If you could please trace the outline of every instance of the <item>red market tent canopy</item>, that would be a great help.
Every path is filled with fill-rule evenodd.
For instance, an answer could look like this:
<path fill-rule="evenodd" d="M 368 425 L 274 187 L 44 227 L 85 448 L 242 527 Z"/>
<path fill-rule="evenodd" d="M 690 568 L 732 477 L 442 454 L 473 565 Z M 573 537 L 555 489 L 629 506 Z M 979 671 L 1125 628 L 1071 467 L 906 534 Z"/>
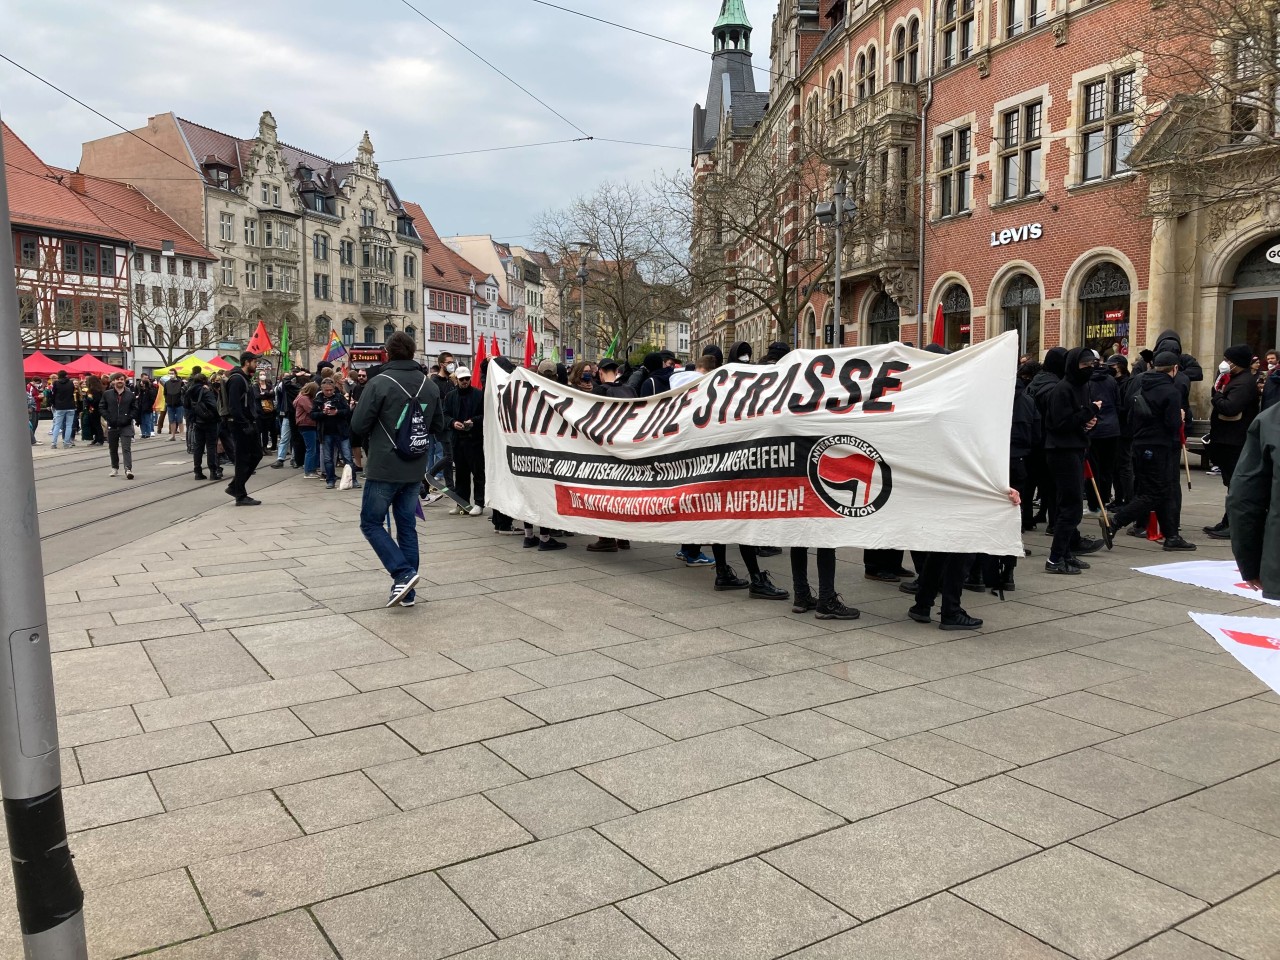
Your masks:
<path fill-rule="evenodd" d="M 85 355 L 67 365 L 66 368 L 69 374 L 77 374 L 110 376 L 119 373 L 130 375 L 128 371 L 115 367 L 100 360 L 90 354 Z"/>
<path fill-rule="evenodd" d="M 49 358 L 40 351 L 37 351 L 23 361 L 23 372 L 25 378 L 43 378 L 51 376 L 62 370 L 66 369 L 63 365 Z"/>

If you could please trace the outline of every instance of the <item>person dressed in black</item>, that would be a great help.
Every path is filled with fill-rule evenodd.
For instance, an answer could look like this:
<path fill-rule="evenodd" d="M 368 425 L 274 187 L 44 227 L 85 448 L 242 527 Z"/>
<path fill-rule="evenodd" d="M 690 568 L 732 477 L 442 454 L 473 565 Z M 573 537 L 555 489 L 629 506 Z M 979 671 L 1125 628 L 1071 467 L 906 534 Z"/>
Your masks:
<path fill-rule="evenodd" d="M 1251 424 L 1259 413 L 1259 398 L 1256 379 L 1251 370 L 1253 355 L 1252 349 L 1246 345 L 1235 345 L 1224 350 L 1224 362 L 1228 367 L 1220 376 L 1211 398 L 1212 407 L 1209 452 L 1212 462 L 1220 468 L 1223 485 L 1229 488 Z M 1229 540 L 1231 536 L 1228 517 L 1224 507 L 1224 516 L 1217 525 L 1204 527 L 1204 532 L 1212 538 Z"/>
<path fill-rule="evenodd" d="M 249 352 L 241 354 L 241 364 L 228 376 L 224 389 L 227 411 L 234 439 L 234 478 L 225 490 L 234 498 L 237 506 L 260 506 L 260 501 L 248 495 L 246 484 L 255 471 L 262 457 L 262 450 L 258 428 L 258 409 L 253 398 L 252 383 L 259 355 Z"/>
<path fill-rule="evenodd" d="M 1154 353 L 1157 359 L 1161 353 L 1171 353 L 1177 356 L 1177 371 L 1174 377 L 1174 382 L 1179 391 L 1183 418 L 1183 427 L 1177 447 L 1168 464 L 1170 488 L 1173 500 L 1175 517 L 1179 529 L 1182 504 L 1182 487 L 1181 478 L 1183 449 L 1193 426 L 1193 414 L 1190 402 L 1191 383 L 1204 381 L 1204 374 L 1201 365 L 1194 357 L 1184 352 L 1180 337 L 1175 330 L 1169 329 L 1162 332 L 1156 342 Z"/>
<path fill-rule="evenodd" d="M 480 516 L 483 511 L 485 488 L 485 469 L 483 432 L 484 398 L 483 391 L 472 386 L 471 373 L 466 367 L 459 367 L 456 372 L 458 388 L 443 399 L 445 422 L 452 432 L 452 450 L 456 480 L 456 491 L 473 506 L 468 509 L 454 507 L 449 512 L 454 515 Z"/>
<path fill-rule="evenodd" d="M 184 414 L 191 441 L 191 448 L 194 461 L 194 476 L 197 481 L 222 479 L 223 473 L 219 465 L 217 449 L 220 420 L 217 398 L 209 386 L 205 375 L 197 370 L 189 379 L 183 398 Z M 205 474 L 202 463 L 202 458 L 206 461 L 209 473 Z"/>
<path fill-rule="evenodd" d="M 104 436 L 102 424 L 101 406 L 104 393 L 104 388 L 101 380 L 96 376 L 89 376 L 86 380 L 86 390 L 83 402 L 84 429 L 86 438 L 92 445 L 104 445 Z"/>
<path fill-rule="evenodd" d="M 1134 480 L 1132 456 L 1132 432 L 1129 420 L 1126 400 L 1128 388 L 1132 378 L 1129 372 L 1128 357 L 1116 353 L 1107 359 L 1107 366 L 1115 378 L 1120 402 L 1118 413 L 1120 428 L 1120 444 L 1118 452 L 1112 494 L 1112 502 L 1107 505 L 1108 510 L 1114 511 L 1127 503 L 1132 499 L 1134 491 Z"/>
<path fill-rule="evenodd" d="M 1171 486 L 1178 486 L 1178 473 L 1169 469 L 1170 460 L 1175 462 L 1182 443 L 1183 416 L 1181 392 L 1176 385 L 1179 354 L 1167 351 L 1154 356 L 1154 367 L 1141 375 L 1130 405 L 1129 414 L 1133 435 L 1133 458 L 1135 473 L 1135 495 L 1132 501 L 1112 517 L 1108 537 L 1114 536 L 1115 529 L 1155 513 L 1164 537 L 1164 551 L 1191 551 L 1197 548 L 1179 535 L 1178 520 Z"/>
<path fill-rule="evenodd" d="M 670 381 L 672 374 L 676 372 L 677 367 L 675 354 L 669 351 L 661 351 L 655 354 L 649 354 L 645 359 L 645 366 L 649 371 L 649 375 L 640 386 L 638 392 L 639 396 L 651 396 L 667 392 L 671 389 Z"/>
<path fill-rule="evenodd" d="M 1111 501 L 1119 461 L 1121 437 L 1120 412 L 1121 399 L 1118 385 L 1112 367 L 1101 363 L 1095 352 L 1095 362 L 1087 389 L 1088 398 L 1098 403 L 1098 422 L 1089 435 L 1089 461 L 1092 466 L 1097 489 L 1096 494 L 1092 483 L 1086 487 L 1086 495 L 1092 510 L 1096 513 Z"/>
<path fill-rule="evenodd" d="M 1089 401 L 1086 387 L 1092 375 L 1094 356 L 1091 350 L 1076 348 L 1067 353 L 1064 377 L 1049 393 L 1045 404 L 1044 427 L 1047 465 L 1056 490 L 1053 540 L 1045 571 L 1054 574 L 1077 574 L 1089 566 L 1071 553 L 1071 544 L 1083 515 L 1084 462 L 1088 444 L 1088 434 L 1097 424 L 1100 401 Z"/>
<path fill-rule="evenodd" d="M 1057 384 L 1061 382 L 1064 374 L 1067 351 L 1064 347 L 1053 347 L 1047 351 L 1040 369 L 1032 377 L 1028 385 L 1028 393 L 1035 405 L 1042 424 L 1046 415 L 1049 395 Z M 1055 490 L 1051 473 L 1048 468 L 1043 437 L 1030 458 L 1029 466 L 1034 489 L 1038 491 L 1040 504 L 1039 510 L 1032 516 L 1030 524 L 1023 525 L 1033 530 L 1038 523 L 1045 522 L 1052 528 L 1055 509 Z"/>

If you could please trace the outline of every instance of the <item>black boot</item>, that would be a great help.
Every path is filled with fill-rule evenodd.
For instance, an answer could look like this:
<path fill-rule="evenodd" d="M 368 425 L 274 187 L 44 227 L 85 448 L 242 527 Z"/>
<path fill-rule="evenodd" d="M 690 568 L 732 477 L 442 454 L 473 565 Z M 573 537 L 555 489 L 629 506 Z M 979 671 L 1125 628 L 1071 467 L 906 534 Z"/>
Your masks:
<path fill-rule="evenodd" d="M 750 598 L 773 600 L 786 600 L 790 598 L 789 592 L 781 589 L 772 584 L 769 573 L 766 571 L 762 571 L 751 578 L 749 593 Z"/>
<path fill-rule="evenodd" d="M 974 630 L 979 628 L 984 624 L 982 620 L 968 615 L 963 609 L 955 614 L 941 617 L 939 629 L 944 630 Z"/>
<path fill-rule="evenodd" d="M 803 592 L 797 591 L 795 597 L 792 609 L 792 613 L 804 613 L 815 610 L 818 606 L 818 601 L 807 589 Z"/>
<path fill-rule="evenodd" d="M 815 617 L 820 620 L 856 620 L 860 615 L 859 611 L 844 604 L 841 597 L 837 594 L 829 600 L 818 602 Z"/>
<path fill-rule="evenodd" d="M 1180 551 L 1193 551 L 1197 549 L 1195 544 L 1190 542 L 1179 536 L 1166 537 L 1163 547 L 1163 550 L 1167 552 Z"/>
<path fill-rule="evenodd" d="M 714 589 L 718 591 L 746 589 L 751 586 L 750 582 L 737 576 L 732 567 L 726 565 L 722 571 L 718 569 Z"/>

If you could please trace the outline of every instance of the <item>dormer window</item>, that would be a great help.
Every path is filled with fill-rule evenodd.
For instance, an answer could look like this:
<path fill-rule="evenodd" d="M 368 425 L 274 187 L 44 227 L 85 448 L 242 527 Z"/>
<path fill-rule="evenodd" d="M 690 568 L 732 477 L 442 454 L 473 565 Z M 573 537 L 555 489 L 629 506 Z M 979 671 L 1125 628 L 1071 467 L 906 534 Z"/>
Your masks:
<path fill-rule="evenodd" d="M 204 166 L 205 177 L 212 186 L 223 189 L 230 189 L 230 168 L 216 163 L 209 163 Z"/>

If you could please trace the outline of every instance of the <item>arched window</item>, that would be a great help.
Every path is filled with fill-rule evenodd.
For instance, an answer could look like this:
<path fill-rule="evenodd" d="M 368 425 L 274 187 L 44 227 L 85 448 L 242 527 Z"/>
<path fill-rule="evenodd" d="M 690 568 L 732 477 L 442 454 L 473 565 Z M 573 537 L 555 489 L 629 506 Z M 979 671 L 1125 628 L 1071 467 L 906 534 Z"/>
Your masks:
<path fill-rule="evenodd" d="M 905 26 L 900 26 L 894 31 L 893 44 L 893 78 L 895 82 L 906 82 L 906 30 Z"/>
<path fill-rule="evenodd" d="M 839 115 L 843 113 L 845 86 L 843 72 L 837 72 L 836 79 L 836 114 Z"/>
<path fill-rule="evenodd" d="M 210 330 L 207 326 L 201 328 L 200 335 L 200 347 L 203 349 L 207 349 L 210 345 Z"/>
<path fill-rule="evenodd" d="M 193 328 L 188 327 L 185 332 L 185 345 L 187 349 L 194 349 L 195 345 L 195 333 Z"/>
<path fill-rule="evenodd" d="M 1273 263 L 1268 253 L 1277 246 L 1277 238 L 1273 236 L 1261 241 L 1242 259 L 1233 276 L 1235 291 L 1231 296 L 1229 334 L 1224 345 L 1245 343 L 1253 345 L 1256 350 L 1269 349 L 1279 341 L 1277 318 L 1280 314 L 1280 264 Z"/>
<path fill-rule="evenodd" d="M 874 96 L 877 86 L 878 60 L 876 48 L 874 45 L 868 49 L 867 58 L 866 96 L 870 97 Z"/>
<path fill-rule="evenodd" d="M 899 339 L 900 312 L 899 307 L 888 294 L 880 293 L 871 307 L 868 319 L 868 343 L 872 345 L 892 343 Z"/>
<path fill-rule="evenodd" d="M 313 258 L 318 262 L 327 262 L 329 258 L 329 238 L 327 234 L 323 233 L 317 233 L 313 235 Z"/>
<path fill-rule="evenodd" d="M 858 55 L 856 63 L 856 96 L 859 101 L 865 99 L 868 94 L 867 85 L 867 57 L 865 53 Z"/>
<path fill-rule="evenodd" d="M 354 320 L 348 318 L 342 322 L 342 329 L 341 333 L 343 342 L 348 345 L 354 343 L 356 326 Z"/>
<path fill-rule="evenodd" d="M 1113 262 L 1103 262 L 1090 271 L 1081 286 L 1079 295 L 1082 330 L 1081 345 L 1098 351 L 1104 358 L 1116 352 L 1115 345 L 1125 350 L 1130 344 L 1130 325 L 1131 289 L 1128 276 L 1123 269 Z"/>
<path fill-rule="evenodd" d="M 405 254 L 403 258 L 403 277 L 410 279 L 415 278 L 417 272 L 416 268 L 417 260 L 415 256 L 411 254 Z"/>
<path fill-rule="evenodd" d="M 371 325 L 367 325 L 363 330 L 362 338 L 362 342 L 365 343 L 371 344 L 375 342 L 376 334 L 375 328 Z"/>
<path fill-rule="evenodd" d="M 139 323 L 137 333 L 138 344 L 142 346 L 150 345 L 150 331 L 146 323 Z"/>
<path fill-rule="evenodd" d="M 906 82 L 913 83 L 918 82 L 919 72 L 920 20 L 914 16 L 909 19 L 908 28 L 907 61 Z"/>
<path fill-rule="evenodd" d="M 829 117 L 833 119 L 837 116 L 835 76 L 834 75 L 828 79 L 827 100 L 827 108 Z"/>
<path fill-rule="evenodd" d="M 415 326 L 410 325 L 405 328 L 405 334 L 414 340 L 415 346 L 418 344 L 417 333 Z"/>
<path fill-rule="evenodd" d="M 396 332 L 394 325 L 388 323 L 383 326 L 383 342 L 390 339 L 391 336 Z"/>
<path fill-rule="evenodd" d="M 1019 334 L 1020 354 L 1035 357 L 1040 357 L 1041 341 L 1041 291 L 1033 278 L 1026 274 L 1020 273 L 1010 279 L 1001 298 L 1001 306 L 1004 313 L 1004 330 L 1016 330 Z"/>
<path fill-rule="evenodd" d="M 968 291 L 961 285 L 957 283 L 948 286 L 941 299 L 944 321 L 944 347 L 951 350 L 959 349 L 970 342 L 971 334 L 971 301 Z"/>
<path fill-rule="evenodd" d="M 331 319 L 326 316 L 322 315 L 315 319 L 314 324 L 314 336 L 313 338 L 315 342 L 323 343 L 328 341 L 331 330 L 333 330 L 333 323 Z"/>

